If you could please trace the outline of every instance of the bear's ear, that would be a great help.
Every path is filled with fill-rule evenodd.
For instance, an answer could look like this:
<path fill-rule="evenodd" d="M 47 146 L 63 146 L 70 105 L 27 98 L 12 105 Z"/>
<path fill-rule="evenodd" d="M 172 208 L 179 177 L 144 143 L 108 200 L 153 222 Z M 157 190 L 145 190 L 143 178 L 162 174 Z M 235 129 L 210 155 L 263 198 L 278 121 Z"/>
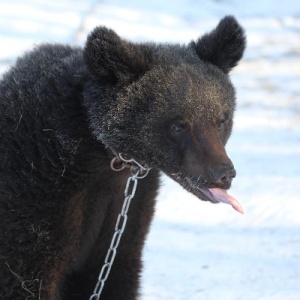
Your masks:
<path fill-rule="evenodd" d="M 112 30 L 105 27 L 96 27 L 88 37 L 84 50 L 84 60 L 90 72 L 97 78 L 103 82 L 118 83 L 127 83 L 136 79 L 150 69 L 151 56 L 149 50 L 146 46 L 131 43 L 122 39 Z"/>
<path fill-rule="evenodd" d="M 214 65 L 220 68 L 223 72 L 227 74 L 231 69 L 237 65 L 238 61 L 242 58 L 246 45 L 246 40 L 243 28 L 241 27 L 233 16 L 226 16 L 220 21 L 218 25 L 214 30 L 198 39 L 196 42 L 193 42 L 189 45 L 194 49 L 201 60 L 209 62 Z"/>

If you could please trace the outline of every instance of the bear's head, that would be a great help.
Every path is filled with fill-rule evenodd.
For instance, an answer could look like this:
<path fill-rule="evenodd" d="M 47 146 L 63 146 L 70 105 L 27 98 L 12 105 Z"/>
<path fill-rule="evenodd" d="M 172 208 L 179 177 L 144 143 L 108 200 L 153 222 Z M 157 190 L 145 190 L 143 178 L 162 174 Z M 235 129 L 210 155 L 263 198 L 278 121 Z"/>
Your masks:
<path fill-rule="evenodd" d="M 230 71 L 242 57 L 245 47 L 245 37 L 243 29 L 231 15 L 221 20 L 217 27 L 211 32 L 185 46 L 179 45 L 144 43 L 133 43 L 120 38 L 115 32 L 104 27 L 98 27 L 89 35 L 84 51 L 84 59 L 91 77 L 86 87 L 84 95 L 92 130 L 97 139 L 101 140 L 106 146 L 132 157 L 162 171 L 178 182 L 186 189 L 193 193 L 201 199 L 219 202 L 217 195 L 212 195 L 211 191 L 215 188 L 226 190 L 230 187 L 232 179 L 235 175 L 234 167 L 227 155 L 224 147 L 231 133 L 235 103 L 235 92 L 228 75 Z"/>

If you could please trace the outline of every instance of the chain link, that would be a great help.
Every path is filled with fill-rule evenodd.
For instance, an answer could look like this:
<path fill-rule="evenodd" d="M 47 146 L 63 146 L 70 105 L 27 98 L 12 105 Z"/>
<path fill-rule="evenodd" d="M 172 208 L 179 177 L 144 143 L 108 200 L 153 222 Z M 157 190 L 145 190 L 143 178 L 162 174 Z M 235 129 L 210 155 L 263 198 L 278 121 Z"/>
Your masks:
<path fill-rule="evenodd" d="M 105 260 L 98 277 L 98 280 L 95 286 L 93 293 L 88 300 L 99 300 L 102 291 L 105 283 L 108 277 L 115 258 L 120 241 L 123 233 L 125 229 L 128 217 L 128 212 L 131 201 L 135 194 L 137 188 L 138 180 L 143 178 L 147 176 L 150 169 L 147 165 L 142 165 L 133 159 L 125 159 L 120 153 L 117 157 L 113 158 L 111 165 L 112 169 L 116 171 L 121 171 L 126 167 L 130 167 L 131 171 L 131 175 L 128 179 L 125 187 L 124 196 L 125 196 L 122 208 L 117 218 L 115 229 L 109 248 L 106 255 Z M 122 161 L 125 167 L 115 169 L 113 166 L 116 160 Z"/>

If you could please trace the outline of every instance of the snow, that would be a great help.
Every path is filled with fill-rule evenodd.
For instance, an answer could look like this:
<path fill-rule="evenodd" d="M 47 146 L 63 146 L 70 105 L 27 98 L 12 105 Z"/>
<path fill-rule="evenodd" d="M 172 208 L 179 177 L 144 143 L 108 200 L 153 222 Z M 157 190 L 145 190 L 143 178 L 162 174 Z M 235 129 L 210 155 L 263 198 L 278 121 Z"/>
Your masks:
<path fill-rule="evenodd" d="M 238 214 L 228 205 L 215 205 L 197 200 L 164 175 L 158 201 L 155 218 L 144 251 L 144 270 L 142 278 L 141 300 L 179 300 L 192 299 L 253 300 L 300 300 L 300 117 L 300 2 L 296 0 L 283 1 L 275 0 L 252 1 L 222 0 L 217 1 L 209 0 L 144 1 L 130 0 L 125 1 L 69 0 L 52 1 L 48 0 L 1 0 L 0 5 L 0 73 L 4 72 L 17 56 L 41 42 L 62 42 L 82 45 L 89 31 L 97 25 L 105 25 L 114 29 L 121 35 L 135 41 L 177 42 L 184 43 L 196 38 L 216 25 L 219 19 L 228 14 L 235 15 L 247 31 L 248 45 L 243 62 L 230 74 L 237 90 L 238 105 L 236 113 L 234 131 L 227 147 L 228 153 L 235 165 L 238 175 L 234 182 L 231 192 L 242 204 L 246 211 L 245 215 Z"/>

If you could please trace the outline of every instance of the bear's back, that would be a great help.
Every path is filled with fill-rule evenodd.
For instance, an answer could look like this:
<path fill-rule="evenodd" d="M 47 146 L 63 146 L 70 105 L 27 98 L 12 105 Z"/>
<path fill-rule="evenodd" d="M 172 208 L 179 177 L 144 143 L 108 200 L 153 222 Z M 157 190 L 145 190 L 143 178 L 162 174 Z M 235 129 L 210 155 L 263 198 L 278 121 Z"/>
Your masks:
<path fill-rule="evenodd" d="M 30 189 L 32 189 L 37 176 L 40 180 L 44 178 L 54 178 L 58 177 L 57 170 L 63 169 L 68 160 L 72 159 L 72 155 L 80 140 L 89 134 L 88 128 L 82 104 L 82 91 L 87 78 L 82 58 L 82 49 L 68 46 L 44 44 L 18 59 L 15 65 L 4 75 L 0 82 L 0 127 L 2 137 L 0 141 L 0 174 L 1 178 L 0 183 L 1 191 L 7 194 L 9 185 L 11 195 L 20 193 L 20 191 L 28 189 L 28 186 L 22 188 L 22 182 L 31 183 Z"/>

